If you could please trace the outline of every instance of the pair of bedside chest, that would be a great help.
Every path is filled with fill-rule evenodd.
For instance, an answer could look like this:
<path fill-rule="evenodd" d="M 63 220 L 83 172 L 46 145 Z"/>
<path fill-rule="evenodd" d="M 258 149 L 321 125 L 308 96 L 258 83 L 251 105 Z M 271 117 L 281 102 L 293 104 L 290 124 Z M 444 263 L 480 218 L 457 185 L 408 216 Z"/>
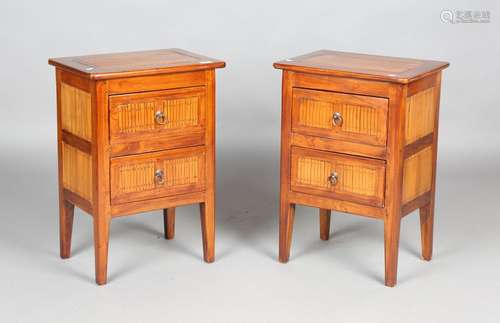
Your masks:
<path fill-rule="evenodd" d="M 49 63 L 56 66 L 58 138 L 60 230 L 60 252 L 62 259 L 70 256 L 73 215 L 75 205 L 93 216 L 96 277 L 97 284 L 106 284 L 110 220 L 115 217 L 163 208 L 165 239 L 174 238 L 175 206 L 200 203 L 204 261 L 214 261 L 215 218 L 215 69 L 226 66 L 224 62 L 178 49 L 163 50 L 50 59 Z M 276 63 L 274 67 L 283 69 L 280 224 L 279 261 L 285 262 L 289 260 L 295 204 L 301 204 L 320 208 L 320 238 L 329 239 L 331 209 L 385 220 L 386 285 L 394 286 L 396 281 L 399 229 L 402 216 L 420 207 L 423 256 L 427 260 L 431 259 L 439 98 L 441 74 L 447 63 L 327 51 L 317 52 Z"/>

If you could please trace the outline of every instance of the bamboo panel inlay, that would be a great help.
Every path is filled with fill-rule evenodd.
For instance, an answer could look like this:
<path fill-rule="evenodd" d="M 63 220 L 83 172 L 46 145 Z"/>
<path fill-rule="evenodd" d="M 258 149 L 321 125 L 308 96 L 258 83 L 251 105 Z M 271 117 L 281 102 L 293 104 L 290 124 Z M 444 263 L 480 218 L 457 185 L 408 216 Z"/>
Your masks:
<path fill-rule="evenodd" d="M 118 178 L 119 188 L 120 193 L 126 193 L 143 191 L 150 190 L 155 188 L 155 161 L 149 162 L 143 162 L 135 164 L 126 164 L 119 168 Z"/>
<path fill-rule="evenodd" d="M 297 164 L 297 173 L 296 182 L 297 184 L 332 190 L 341 193 L 350 193 L 367 196 L 376 196 L 378 187 L 378 171 L 362 166 L 345 163 L 340 161 L 336 162 L 307 157 L 299 157 Z M 339 178 L 338 182 L 335 186 L 330 183 L 329 178 L 332 172 L 336 172 Z"/>
<path fill-rule="evenodd" d="M 116 131 L 120 133 L 131 133 L 149 131 L 156 129 L 166 129 L 181 128 L 199 125 L 199 106 L 200 104 L 198 96 L 181 98 L 154 100 L 121 104 L 117 105 L 117 110 L 116 114 L 118 119 Z M 160 111 L 164 113 L 166 118 L 165 124 L 158 124 L 155 120 L 155 114 Z"/>
<path fill-rule="evenodd" d="M 65 83 L 61 83 L 61 92 L 60 96 L 61 108 L 61 119 L 62 129 L 63 129 L 75 135 L 88 141 L 91 141 L 92 137 L 91 110 L 91 94 Z"/>
<path fill-rule="evenodd" d="M 182 158 L 174 159 L 170 159 L 163 161 L 163 168 L 166 175 L 165 185 L 174 187 L 179 186 L 193 184 L 200 182 L 202 173 L 201 175 L 200 169 L 203 167 L 202 161 L 199 155 L 197 156 L 190 156 Z"/>
<path fill-rule="evenodd" d="M 435 91 L 434 86 L 425 90 L 419 92 L 407 98 L 406 105 L 406 113 L 405 136 L 405 144 L 411 143 L 433 132 L 435 120 L 436 107 L 435 96 Z"/>
<path fill-rule="evenodd" d="M 381 136 L 385 131 L 386 124 L 378 124 L 379 116 L 375 107 L 356 105 L 340 102 L 332 102 L 318 101 L 307 98 L 301 98 L 299 102 L 299 106 L 298 125 L 327 129 L 336 129 L 332 121 L 332 117 L 335 112 L 341 113 L 343 120 L 342 131 L 347 132 L 367 135 L 372 136 Z"/>
<path fill-rule="evenodd" d="M 405 203 L 410 201 L 423 194 L 431 189 L 432 173 L 432 147 L 428 147 L 404 160 L 402 201 Z"/>
<path fill-rule="evenodd" d="M 85 153 L 70 145 L 63 143 L 62 144 L 62 158 L 63 186 L 69 190 L 77 194 L 92 203 L 92 160 L 91 155 Z"/>

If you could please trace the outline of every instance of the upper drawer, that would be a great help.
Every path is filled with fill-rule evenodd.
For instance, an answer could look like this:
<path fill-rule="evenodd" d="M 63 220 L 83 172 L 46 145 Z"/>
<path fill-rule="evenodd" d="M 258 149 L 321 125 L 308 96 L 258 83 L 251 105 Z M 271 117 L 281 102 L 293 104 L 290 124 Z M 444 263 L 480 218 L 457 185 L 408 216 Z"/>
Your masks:
<path fill-rule="evenodd" d="M 293 88 L 292 127 L 293 132 L 314 136 L 325 137 L 335 139 L 369 144 L 379 146 L 385 146 L 387 137 L 387 121 L 388 99 L 373 97 L 299 88 Z"/>
<path fill-rule="evenodd" d="M 205 109 L 206 103 L 205 87 L 196 87 L 131 94 L 110 96 L 110 145 L 119 145 L 112 151 L 116 154 L 124 153 L 136 153 L 168 148 L 174 148 L 188 145 L 203 144 L 203 134 L 205 123 Z"/>
<path fill-rule="evenodd" d="M 205 148 L 200 146 L 135 155 L 112 158 L 110 166 L 111 192 L 111 204 L 119 204 L 134 201 L 146 200 L 161 197 L 205 190 Z"/>
<path fill-rule="evenodd" d="M 292 147 L 291 154 L 291 188 L 293 191 L 316 195 L 380 207 L 384 206 L 385 163 L 380 160 L 350 156 L 343 154 L 333 153 L 310 149 Z"/>

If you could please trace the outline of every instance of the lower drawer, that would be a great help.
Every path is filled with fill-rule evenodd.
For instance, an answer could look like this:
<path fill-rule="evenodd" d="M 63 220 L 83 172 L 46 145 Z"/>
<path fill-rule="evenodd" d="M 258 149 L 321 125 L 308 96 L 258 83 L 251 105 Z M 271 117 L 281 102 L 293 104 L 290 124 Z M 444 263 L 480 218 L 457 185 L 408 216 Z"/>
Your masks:
<path fill-rule="evenodd" d="M 166 196 L 198 191 L 203 191 L 205 188 L 205 146 L 187 148 L 170 150 L 136 155 L 113 158 L 111 160 L 110 172 L 111 180 L 111 204 L 118 204 L 135 201 L 151 199 Z"/>
<path fill-rule="evenodd" d="M 343 154 L 333 153 L 297 147 L 292 147 L 291 152 L 291 190 L 308 194 L 317 195 L 369 205 L 380 207 L 384 207 L 385 166 L 385 162 L 380 160 L 352 156 Z"/>

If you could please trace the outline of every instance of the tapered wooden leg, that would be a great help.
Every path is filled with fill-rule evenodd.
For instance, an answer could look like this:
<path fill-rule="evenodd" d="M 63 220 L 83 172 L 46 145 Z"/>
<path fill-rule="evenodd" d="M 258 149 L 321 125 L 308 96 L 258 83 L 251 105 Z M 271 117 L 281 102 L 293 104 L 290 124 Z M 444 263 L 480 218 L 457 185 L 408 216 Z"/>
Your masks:
<path fill-rule="evenodd" d="M 384 230 L 385 252 L 385 285 L 391 287 L 395 286 L 397 281 L 398 254 L 399 248 L 400 225 L 401 219 L 400 214 L 394 215 L 390 214 L 386 216 L 384 223 Z"/>
<path fill-rule="evenodd" d="M 175 208 L 168 208 L 163 210 L 164 222 L 164 231 L 165 239 L 174 239 L 175 231 Z"/>
<path fill-rule="evenodd" d="M 330 239 L 329 238 L 330 232 L 331 210 L 324 209 L 320 209 L 320 217 L 319 215 L 320 221 L 320 239 L 325 241 Z"/>
<path fill-rule="evenodd" d="M 289 260 L 293 229 L 294 220 L 295 212 L 295 204 L 286 203 L 280 207 L 279 232 L 279 261 L 285 264 Z"/>
<path fill-rule="evenodd" d="M 200 204 L 200 210 L 201 224 L 202 234 L 203 246 L 204 262 L 210 263 L 214 261 L 215 255 L 215 204 L 213 199 Z"/>
<path fill-rule="evenodd" d="M 434 212 L 434 206 L 430 203 L 420 209 L 420 218 L 421 234 L 422 256 L 424 260 L 430 261 L 432 257 L 433 247 L 433 234 Z"/>
<path fill-rule="evenodd" d="M 103 214 L 95 214 L 93 223 L 94 225 L 94 237 L 95 259 L 95 275 L 96 283 L 100 285 L 106 284 L 107 280 L 107 272 L 108 254 L 109 238 L 110 216 Z"/>
<path fill-rule="evenodd" d="M 60 202 L 60 257 L 64 259 L 69 258 L 71 253 L 71 249 L 72 231 L 74 215 L 74 204 L 64 200 Z"/>

